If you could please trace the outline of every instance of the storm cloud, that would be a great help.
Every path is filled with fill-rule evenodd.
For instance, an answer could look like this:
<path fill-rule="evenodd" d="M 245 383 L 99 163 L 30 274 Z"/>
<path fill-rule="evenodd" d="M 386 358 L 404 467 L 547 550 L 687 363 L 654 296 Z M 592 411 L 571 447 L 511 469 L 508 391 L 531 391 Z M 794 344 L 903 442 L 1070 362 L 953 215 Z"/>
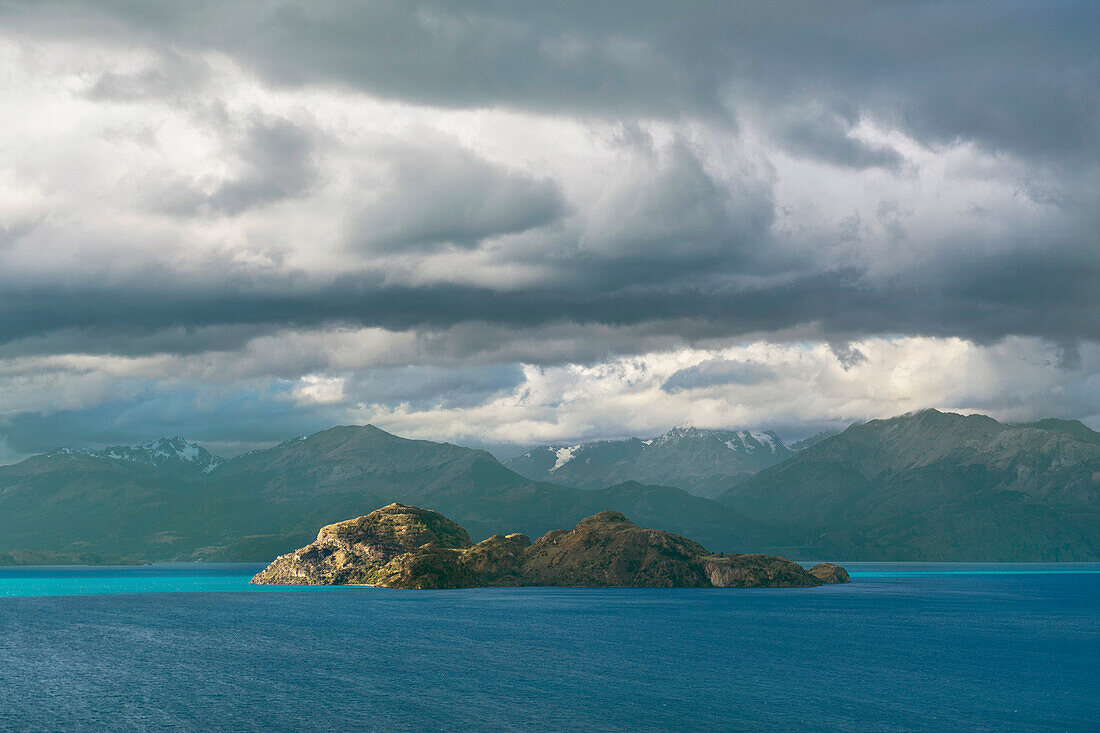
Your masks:
<path fill-rule="evenodd" d="M 481 439 L 488 429 L 477 411 L 495 406 L 517 441 L 612 436 L 637 427 L 613 404 L 585 417 L 555 413 L 571 402 L 538 380 L 561 369 L 596 383 L 619 365 L 692 353 L 690 363 L 651 369 L 645 393 L 664 422 L 807 428 L 893 413 L 897 400 L 851 398 L 770 418 L 765 406 L 711 415 L 717 389 L 736 406 L 763 399 L 772 383 L 819 389 L 812 374 L 768 362 L 792 348 L 846 374 L 890 371 L 916 352 L 883 346 L 901 341 L 938 354 L 962 342 L 990 357 L 976 362 L 991 385 L 1010 372 L 1034 381 L 994 396 L 973 379 L 971 392 L 921 390 L 929 406 L 992 410 L 1002 417 L 1049 414 L 1096 420 L 1095 399 L 1063 400 L 1099 390 L 1093 355 L 1100 331 L 1100 56 L 1095 47 L 1100 11 L 1093 3 L 710 3 L 497 3 L 100 2 L 48 1 L 0 3 L 0 151 L 0 432 L 14 456 L 64 434 L 73 442 L 117 442 L 194 429 L 226 447 L 269 439 L 262 415 L 291 432 L 368 417 L 425 437 Z M 768 343 L 772 356 L 728 351 Z M 1057 376 L 1018 367 L 1031 360 Z M 66 387 L 49 398 L 48 379 Z"/>

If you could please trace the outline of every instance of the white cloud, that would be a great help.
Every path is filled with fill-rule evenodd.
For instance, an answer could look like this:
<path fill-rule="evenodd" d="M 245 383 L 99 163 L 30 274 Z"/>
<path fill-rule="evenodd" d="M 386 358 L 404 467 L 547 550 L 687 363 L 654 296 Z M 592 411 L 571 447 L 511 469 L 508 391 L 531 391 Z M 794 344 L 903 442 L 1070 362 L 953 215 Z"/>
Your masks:
<path fill-rule="evenodd" d="M 846 368 L 828 344 L 778 344 L 764 341 L 722 349 L 680 349 L 618 359 L 588 366 L 571 364 L 555 367 L 524 367 L 525 381 L 512 392 L 475 407 L 450 410 L 412 410 L 404 406 L 369 405 L 348 410 L 347 415 L 357 421 L 371 422 L 403 434 L 440 439 L 486 439 L 516 443 L 550 442 L 635 435 L 652 436 L 674 426 L 776 428 L 798 438 L 814 427 L 843 427 L 853 421 L 887 417 L 931 406 L 949 410 L 986 413 L 1001 419 L 1025 421 L 1047 415 L 1068 415 L 1100 424 L 1100 396 L 1096 392 L 1100 350 L 1090 345 L 1079 369 L 1070 372 L 1053 368 L 1058 356 L 1050 346 L 1033 339 L 1012 339 L 995 346 L 979 346 L 961 339 L 903 338 L 895 339 L 864 339 L 854 344 L 867 359 Z M 680 371 L 714 360 L 730 360 L 768 367 L 769 377 L 750 384 L 740 380 L 671 392 L 661 386 Z"/>
<path fill-rule="evenodd" d="M 293 395 L 299 402 L 311 404 L 332 404 L 342 402 L 345 398 L 344 386 L 345 380 L 341 377 L 332 377 L 315 374 L 310 374 L 300 377 L 293 391 Z"/>

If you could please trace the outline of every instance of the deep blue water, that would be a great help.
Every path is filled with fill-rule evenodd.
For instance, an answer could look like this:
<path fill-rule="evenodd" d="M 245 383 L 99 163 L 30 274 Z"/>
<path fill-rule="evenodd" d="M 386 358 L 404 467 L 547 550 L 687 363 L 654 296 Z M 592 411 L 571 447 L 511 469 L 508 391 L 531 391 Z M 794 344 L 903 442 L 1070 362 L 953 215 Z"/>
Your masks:
<path fill-rule="evenodd" d="M 862 730 L 1100 731 L 1100 565 L 898 565 L 850 563 L 854 583 L 810 589 L 765 590 L 561 589 L 490 589 L 425 592 L 361 588 L 260 591 L 243 583 L 259 566 L 204 565 L 121 568 L 0 568 L 0 728 L 22 730 L 415 730 L 438 729 L 739 730 Z"/>

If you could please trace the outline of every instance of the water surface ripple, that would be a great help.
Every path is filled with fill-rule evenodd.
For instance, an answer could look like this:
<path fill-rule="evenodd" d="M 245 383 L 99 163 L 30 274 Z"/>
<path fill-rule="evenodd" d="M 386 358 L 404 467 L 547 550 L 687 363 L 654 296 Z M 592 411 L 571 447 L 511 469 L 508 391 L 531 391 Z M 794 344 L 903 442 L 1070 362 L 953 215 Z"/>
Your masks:
<path fill-rule="evenodd" d="M 248 587 L 245 581 L 259 566 L 150 566 L 131 568 L 0 568 L 0 632 L 0 728 L 18 730 L 458 730 L 462 729 L 976 731 L 1085 731 L 1098 729 L 1097 681 L 1100 677 L 1100 564 L 1042 566 L 875 564 L 851 563 L 853 584 L 789 590 L 499 589 L 424 592 L 358 588 L 319 592 Z"/>

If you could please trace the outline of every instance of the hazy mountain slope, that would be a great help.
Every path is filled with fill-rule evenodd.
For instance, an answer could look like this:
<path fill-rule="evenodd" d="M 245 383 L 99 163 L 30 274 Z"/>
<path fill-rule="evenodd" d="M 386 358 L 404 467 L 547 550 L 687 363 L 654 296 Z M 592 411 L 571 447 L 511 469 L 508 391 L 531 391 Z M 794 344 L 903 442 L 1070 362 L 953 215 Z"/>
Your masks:
<path fill-rule="evenodd" d="M 707 430 L 695 428 L 676 428 L 653 440 L 630 439 L 614 441 L 600 441 L 571 446 L 544 446 L 503 462 L 507 467 L 531 479 L 588 489 L 596 489 L 626 481 L 677 486 L 695 495 L 713 497 L 764 468 L 780 463 L 795 453 L 773 433 L 738 430 Z"/>
<path fill-rule="evenodd" d="M 92 452 L 63 450 L 32 458 L 15 465 L 0 467 L 0 552 L 15 549 L 62 552 L 97 552 L 124 555 L 148 551 L 155 555 L 163 533 L 174 529 L 174 505 L 189 488 L 189 483 L 176 472 L 147 464 L 109 459 Z"/>
<path fill-rule="evenodd" d="M 1078 439 L 1076 427 L 1068 430 L 1006 425 L 981 415 L 965 416 L 929 411 L 853 426 L 730 489 L 719 500 L 752 518 L 783 529 L 791 541 L 820 548 L 820 552 L 850 558 L 928 560 L 1087 560 L 1100 558 L 1100 445 Z"/>
<path fill-rule="evenodd" d="M 665 487 L 633 485 L 593 492 L 530 481 L 505 468 L 487 453 L 446 444 L 402 439 L 369 426 L 336 428 L 228 460 L 209 472 L 198 471 L 184 480 L 177 472 L 138 462 L 108 459 L 85 452 L 56 453 L 0 468 L 0 551 L 20 549 L 55 552 L 95 552 L 151 558 L 266 559 L 309 542 L 318 526 L 362 514 L 395 501 L 430 506 L 455 517 L 477 535 L 485 536 L 504 529 L 538 536 L 604 509 L 629 512 L 645 525 L 688 535 L 719 550 L 756 549 L 739 543 L 765 537 L 758 523 L 747 522 L 730 508 Z"/>
<path fill-rule="evenodd" d="M 815 445 L 823 440 L 839 433 L 834 430 L 825 430 L 812 435 L 793 443 L 789 447 L 795 452 L 806 449 Z"/>
<path fill-rule="evenodd" d="M 1031 428 L 1064 433 L 1073 437 L 1077 440 L 1095 445 L 1100 445 L 1100 434 L 1077 420 L 1069 420 L 1049 418 L 1030 423 L 1018 424 L 1014 427 Z"/>
<path fill-rule="evenodd" d="M 112 446 L 100 451 L 64 448 L 9 466 L 0 466 L 0 551 L 23 550 L 77 553 L 91 551 L 120 555 L 159 553 L 161 547 L 171 547 L 180 517 L 189 513 L 193 497 L 222 460 L 198 446 L 178 438 L 165 438 L 138 446 Z"/>

